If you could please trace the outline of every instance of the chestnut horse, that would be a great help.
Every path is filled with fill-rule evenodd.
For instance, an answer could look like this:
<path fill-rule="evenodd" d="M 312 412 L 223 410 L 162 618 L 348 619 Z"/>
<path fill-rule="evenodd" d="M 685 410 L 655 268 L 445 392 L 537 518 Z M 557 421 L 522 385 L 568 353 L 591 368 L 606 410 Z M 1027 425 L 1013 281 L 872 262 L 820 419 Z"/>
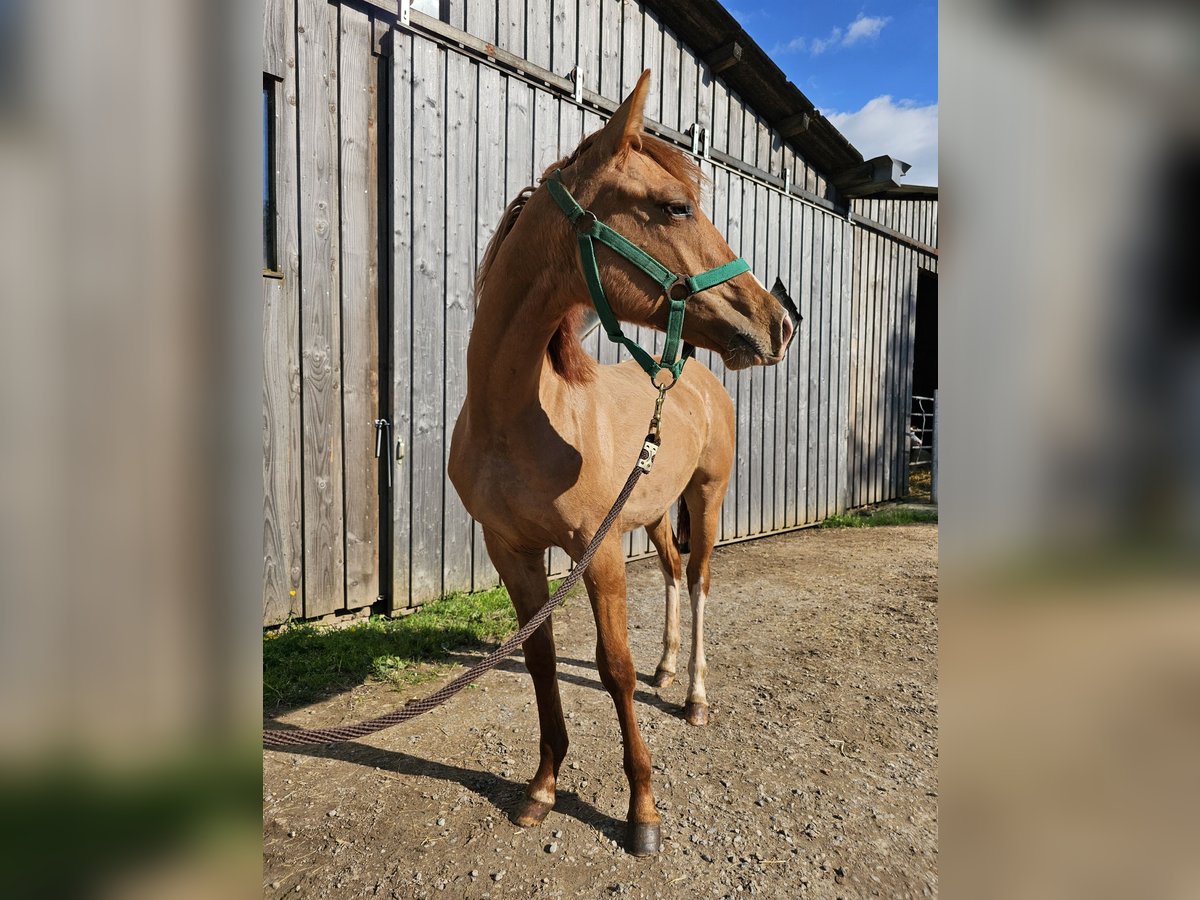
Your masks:
<path fill-rule="evenodd" d="M 523 624 L 548 600 L 545 550 L 557 545 L 577 561 L 608 511 L 641 449 L 658 390 L 635 362 L 602 367 L 581 347 L 576 330 L 591 305 L 574 228 L 544 185 L 524 190 L 506 211 L 481 265 L 476 284 L 477 311 L 468 349 L 468 389 L 452 438 L 449 475 L 467 510 L 483 527 L 486 546 Z M 651 758 L 638 728 L 633 702 L 636 675 L 628 644 L 625 565 L 621 534 L 645 526 L 660 555 L 667 582 L 667 626 L 657 681 L 668 684 L 676 668 L 681 559 L 672 537 L 669 507 L 682 496 L 690 512 L 690 555 L 687 572 L 694 624 L 686 712 L 689 723 L 703 724 L 707 718 L 703 621 L 711 555 L 734 454 L 734 417 L 731 399 L 713 374 L 692 360 L 666 399 L 662 419 L 662 446 L 651 473 L 640 482 L 584 576 L 597 628 L 596 660 L 601 681 L 613 698 L 622 734 L 625 770 L 630 784 L 627 848 L 640 856 L 660 849 L 660 822 L 650 784 Z M 699 171 L 686 155 L 642 131 L 648 70 L 608 123 L 550 170 L 580 205 L 676 273 L 695 273 L 727 264 L 736 256 L 699 207 Z M 748 272 L 688 298 L 682 339 L 719 353 L 730 369 L 779 363 L 794 329 L 781 304 Z M 513 821 L 526 827 L 541 823 L 555 803 L 556 777 L 569 744 L 557 684 L 552 621 L 548 620 L 522 647 L 538 701 L 541 761 Z M 661 288 L 632 263 L 605 248 L 597 254 L 599 276 L 616 319 L 666 330 L 669 304 Z"/>

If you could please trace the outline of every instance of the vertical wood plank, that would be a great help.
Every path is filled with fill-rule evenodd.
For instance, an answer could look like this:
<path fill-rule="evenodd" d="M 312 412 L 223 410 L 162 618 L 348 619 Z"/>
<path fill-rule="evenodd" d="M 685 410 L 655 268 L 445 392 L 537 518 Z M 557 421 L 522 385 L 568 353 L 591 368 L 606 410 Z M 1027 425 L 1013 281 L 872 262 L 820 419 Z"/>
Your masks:
<path fill-rule="evenodd" d="M 488 66 L 480 66 L 478 75 L 477 130 L 481 138 L 476 142 L 475 177 L 477 181 L 477 198 L 475 251 L 473 269 L 477 270 L 486 248 L 498 224 L 508 201 L 504 168 L 499 162 L 499 155 L 505 149 L 506 79 L 496 70 Z M 483 590 L 499 584 L 499 577 L 488 556 L 481 527 L 476 522 L 473 526 L 473 590 Z"/>
<path fill-rule="evenodd" d="M 781 399 L 786 397 L 786 382 L 781 383 L 780 375 L 786 372 L 786 364 L 777 364 L 764 372 L 765 395 L 764 400 L 764 531 L 770 531 L 782 527 L 782 506 L 779 502 L 786 477 L 786 466 L 780 455 L 784 447 L 779 433 L 786 430 L 786 420 L 782 414 Z M 772 189 L 764 189 L 767 228 L 764 235 L 766 259 L 762 281 L 768 287 L 772 286 L 776 277 L 780 276 L 779 248 L 782 194 Z"/>
<path fill-rule="evenodd" d="M 264 53 L 283 76 L 277 90 L 275 109 L 276 148 L 275 167 L 278 256 L 283 279 L 264 278 L 263 338 L 264 364 L 264 439 L 263 625 L 277 624 L 303 614 L 302 460 L 300 342 L 299 322 L 301 279 L 298 224 L 299 184 L 297 142 L 298 138 L 295 33 L 295 4 L 291 1 L 266 3 L 265 42 Z"/>
<path fill-rule="evenodd" d="M 569 76 L 576 64 L 578 40 L 578 0 L 552 0 L 552 44 L 551 70 L 561 76 Z"/>
<path fill-rule="evenodd" d="M 526 0 L 498 0 L 497 13 L 497 45 L 515 55 L 526 59 Z"/>
<path fill-rule="evenodd" d="M 493 0 L 486 0 L 471 2 L 471 0 L 456 0 L 464 6 L 465 24 L 464 30 L 473 35 L 491 43 L 497 43 L 497 3 Z"/>
<path fill-rule="evenodd" d="M 752 444 L 752 481 L 754 485 L 752 527 L 757 534 L 770 528 L 771 502 L 773 495 L 769 487 L 773 476 L 772 417 L 774 401 L 773 381 L 774 369 L 769 370 L 762 366 L 752 368 L 752 387 L 753 397 L 752 416 L 755 438 Z M 766 261 L 766 252 L 770 235 L 768 189 L 755 181 L 753 197 L 754 232 L 753 267 L 761 283 L 770 284 Z"/>
<path fill-rule="evenodd" d="M 434 327 L 445 333 L 445 164 L 446 51 L 434 43 L 417 38 L 413 50 L 413 129 L 412 136 L 414 208 L 413 225 L 413 310 L 414 336 Z M 444 417 L 444 341 L 422 339 L 414 349 L 412 381 L 413 435 L 409 456 L 413 472 L 412 583 L 413 600 L 419 604 L 443 594 Z"/>
<path fill-rule="evenodd" d="M 812 289 L 811 305 L 813 334 L 809 364 L 809 407 L 807 511 L 807 522 L 818 521 L 820 509 L 820 398 L 820 388 L 823 353 L 823 284 L 822 279 L 824 250 L 823 239 L 823 213 L 814 209 L 812 236 L 812 265 L 811 269 Z"/>
<path fill-rule="evenodd" d="M 618 102 L 623 98 L 620 93 L 621 83 L 622 0 L 599 0 L 600 8 L 600 93 L 603 97 Z"/>
<path fill-rule="evenodd" d="M 301 182 L 300 207 L 300 233 L 302 284 L 302 385 L 304 488 L 305 616 L 314 618 L 344 607 L 344 574 L 340 331 L 338 211 L 339 207 L 338 170 L 337 9 L 320 0 L 299 0 L 297 10 Z"/>
<path fill-rule="evenodd" d="M 729 144 L 729 94 L 724 82 L 718 77 L 713 78 L 713 105 L 711 138 L 713 149 L 723 152 L 728 152 Z"/>
<path fill-rule="evenodd" d="M 550 0 L 526 0 L 525 18 L 526 40 L 524 58 L 531 63 L 544 69 L 551 69 L 552 59 L 552 40 L 553 8 Z"/>
<path fill-rule="evenodd" d="M 756 431 L 753 418 L 754 406 L 754 372 L 762 370 L 756 368 L 737 371 L 738 393 L 736 398 L 738 415 L 738 483 L 737 536 L 747 536 L 753 533 L 752 517 L 757 505 L 755 495 L 761 496 L 761 479 L 756 483 L 753 478 L 756 453 L 754 446 Z M 738 186 L 737 196 L 740 204 L 735 208 L 731 191 L 731 216 L 739 216 L 739 255 L 753 258 L 754 224 L 754 188 L 750 180 L 735 175 Z"/>
<path fill-rule="evenodd" d="M 412 459 L 407 452 L 413 445 L 412 384 L 413 347 L 413 246 L 413 149 L 412 56 L 414 37 L 400 29 L 394 29 L 391 55 L 392 77 L 392 229 L 392 409 L 393 437 L 407 451 L 395 468 L 392 495 L 392 611 L 407 608 L 414 602 L 411 587 L 412 553 L 411 547 L 413 496 Z"/>
<path fill-rule="evenodd" d="M 644 17 L 640 5 L 634 0 L 622 0 L 621 7 L 622 46 L 621 79 L 620 93 L 622 98 L 628 95 L 636 85 L 643 70 L 642 61 L 642 39 L 644 24 Z"/>
<path fill-rule="evenodd" d="M 698 61 L 689 47 L 684 43 L 681 47 L 679 86 L 679 130 L 685 133 L 697 120 L 696 112 L 699 83 Z"/>
<path fill-rule="evenodd" d="M 602 92 L 601 83 L 602 53 L 601 46 L 601 4 L 607 0 L 578 0 L 578 43 L 577 56 L 578 64 L 583 68 L 585 89 L 598 93 Z"/>
<path fill-rule="evenodd" d="M 799 433 L 798 396 L 802 385 L 799 362 L 802 347 L 806 339 L 807 322 L 800 322 L 786 360 L 788 390 L 783 416 L 786 426 L 786 440 L 784 453 L 787 475 L 784 494 L 784 521 L 789 528 L 799 524 L 797 513 L 797 497 L 801 478 L 798 466 Z M 801 275 L 797 262 L 798 246 L 802 236 L 798 216 L 800 203 L 784 198 L 783 205 L 781 257 L 782 276 L 799 309 L 799 294 L 798 285 Z"/>
<path fill-rule="evenodd" d="M 643 47 L 643 65 L 652 70 L 652 82 L 645 108 L 645 116 L 650 120 L 661 123 L 663 75 L 662 64 L 664 26 L 652 10 L 645 10 L 644 18 Z"/>
<path fill-rule="evenodd" d="M 810 522 L 808 510 L 811 484 L 809 457 L 811 373 L 811 352 L 815 331 L 812 300 L 813 288 L 812 270 L 813 252 L 812 238 L 814 209 L 807 204 L 798 204 L 798 217 L 800 224 L 800 233 L 794 245 L 798 254 L 796 278 L 798 306 L 803 317 L 802 341 L 799 345 L 797 399 L 795 411 L 798 426 L 797 449 L 797 525 Z"/>
<path fill-rule="evenodd" d="M 476 233 L 477 147 L 477 89 L 478 65 L 465 56 L 451 51 L 447 55 L 447 96 L 445 116 L 445 246 L 454 250 L 445 254 L 444 330 L 443 489 L 443 592 L 471 590 L 473 582 L 473 522 L 445 473 L 448 464 L 451 435 L 466 394 L 467 375 L 466 362 L 468 341 L 473 317 L 473 247 Z"/>
<path fill-rule="evenodd" d="M 373 422 L 379 415 L 378 262 L 376 138 L 377 96 L 373 77 L 372 34 L 371 21 L 363 11 L 345 5 L 337 7 L 340 29 L 339 85 L 340 89 L 341 288 L 344 468 L 345 490 L 345 607 L 352 610 L 373 604 L 379 596 L 379 466 L 374 457 L 375 433 Z"/>
<path fill-rule="evenodd" d="M 667 30 L 663 32 L 662 47 L 661 98 L 661 122 L 665 127 L 680 130 L 680 73 L 682 46 L 679 40 L 673 32 Z"/>

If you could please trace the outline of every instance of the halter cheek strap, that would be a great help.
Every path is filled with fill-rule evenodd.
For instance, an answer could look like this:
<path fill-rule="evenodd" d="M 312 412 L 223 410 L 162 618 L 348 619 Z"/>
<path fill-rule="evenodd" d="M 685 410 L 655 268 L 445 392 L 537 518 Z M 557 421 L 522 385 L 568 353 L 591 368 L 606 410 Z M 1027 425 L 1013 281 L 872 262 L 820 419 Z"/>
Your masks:
<path fill-rule="evenodd" d="M 687 344 L 683 353 L 679 355 L 686 304 L 689 297 L 725 282 L 751 269 L 744 259 L 739 258 L 696 275 L 686 276 L 675 273 L 580 206 L 561 181 L 561 170 L 556 170 L 545 182 L 554 200 L 576 229 L 584 278 L 600 321 L 611 341 L 623 345 L 657 385 L 656 376 L 665 369 L 677 380 L 690 353 Z M 668 323 L 664 348 L 660 360 L 656 360 L 636 342 L 624 335 L 604 292 L 595 252 L 595 241 L 602 243 L 646 273 L 662 290 L 668 302 Z"/>

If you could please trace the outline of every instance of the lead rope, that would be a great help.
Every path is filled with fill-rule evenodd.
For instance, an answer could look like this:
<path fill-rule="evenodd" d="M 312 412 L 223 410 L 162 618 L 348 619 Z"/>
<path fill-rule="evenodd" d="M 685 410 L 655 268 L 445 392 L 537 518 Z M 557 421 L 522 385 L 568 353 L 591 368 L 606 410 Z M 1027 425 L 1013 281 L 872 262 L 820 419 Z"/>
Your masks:
<path fill-rule="evenodd" d="M 381 716 L 356 723 L 329 728 L 282 730 L 263 730 L 263 746 L 267 749 L 281 749 L 341 742 L 361 738 L 412 719 L 437 707 L 475 681 L 510 655 L 543 624 L 581 578 L 641 477 L 649 472 L 660 445 L 661 408 L 668 388 L 660 388 L 654 415 L 640 455 L 615 502 L 577 563 L 552 596 L 517 632 L 472 667 L 427 697 L 414 700 Z"/>

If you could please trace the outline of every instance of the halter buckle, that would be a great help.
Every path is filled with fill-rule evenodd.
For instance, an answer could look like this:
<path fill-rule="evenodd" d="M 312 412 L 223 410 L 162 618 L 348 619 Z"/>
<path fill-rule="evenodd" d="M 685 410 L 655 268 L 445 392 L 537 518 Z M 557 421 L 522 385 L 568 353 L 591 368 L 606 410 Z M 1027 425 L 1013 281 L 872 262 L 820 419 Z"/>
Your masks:
<path fill-rule="evenodd" d="M 597 219 L 595 215 L 589 210 L 584 210 L 572 223 L 577 233 L 582 234 L 589 235 L 593 233 Z"/>

